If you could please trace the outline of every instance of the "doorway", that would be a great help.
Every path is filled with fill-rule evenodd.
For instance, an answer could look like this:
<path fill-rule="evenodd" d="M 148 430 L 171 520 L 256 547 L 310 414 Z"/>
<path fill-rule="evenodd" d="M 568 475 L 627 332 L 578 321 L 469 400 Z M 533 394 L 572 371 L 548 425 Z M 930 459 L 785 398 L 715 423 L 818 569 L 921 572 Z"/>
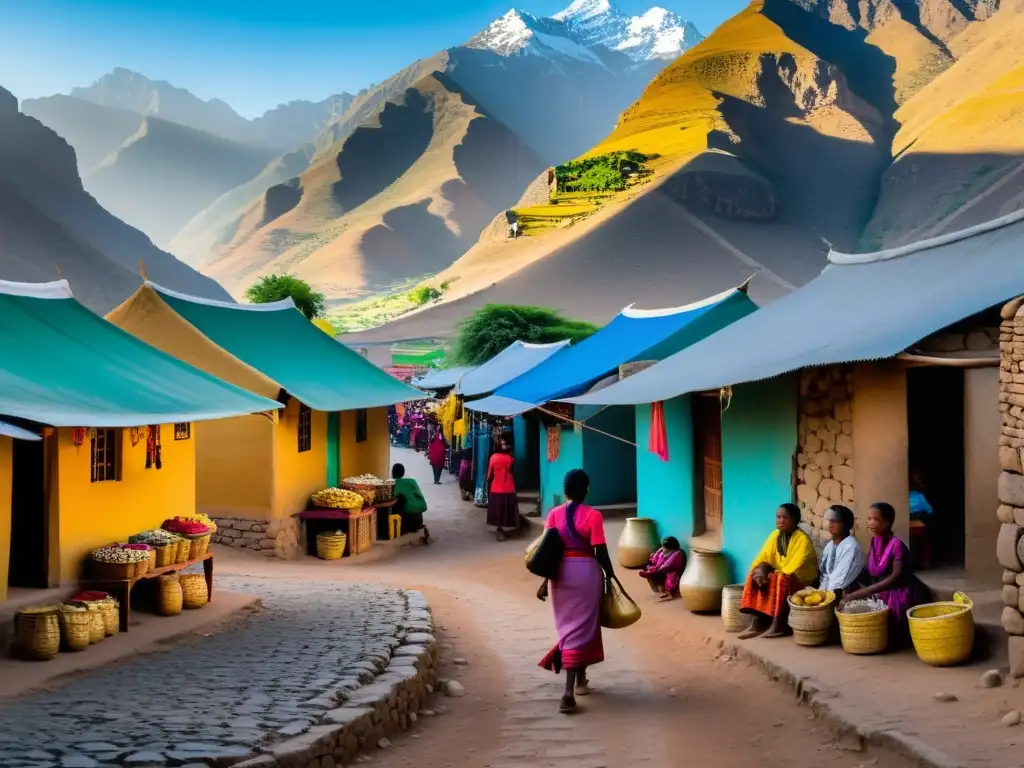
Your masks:
<path fill-rule="evenodd" d="M 944 564 L 959 566 L 964 564 L 965 534 L 964 371 L 957 368 L 923 367 L 909 369 L 907 377 L 908 459 L 910 490 L 912 495 L 910 545 L 920 568 Z"/>
<path fill-rule="evenodd" d="M 48 584 L 47 538 L 48 532 L 45 504 L 44 441 L 13 440 L 12 504 L 11 519 L 11 542 L 8 581 L 9 587 L 46 588 Z"/>
<path fill-rule="evenodd" d="M 721 409 L 719 397 L 715 395 L 694 395 L 691 400 L 694 440 L 695 515 L 694 534 L 720 533 L 723 519 L 723 507 Z"/>

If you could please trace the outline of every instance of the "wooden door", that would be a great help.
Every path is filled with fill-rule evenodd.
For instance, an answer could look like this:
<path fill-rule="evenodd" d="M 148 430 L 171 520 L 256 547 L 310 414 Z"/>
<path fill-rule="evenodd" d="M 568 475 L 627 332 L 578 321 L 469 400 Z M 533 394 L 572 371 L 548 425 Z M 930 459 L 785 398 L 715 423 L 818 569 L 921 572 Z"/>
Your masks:
<path fill-rule="evenodd" d="M 693 401 L 695 451 L 698 491 L 698 503 L 702 504 L 705 527 L 707 531 L 721 531 L 723 511 L 722 460 L 721 417 L 720 401 L 717 396 L 695 395 Z"/>

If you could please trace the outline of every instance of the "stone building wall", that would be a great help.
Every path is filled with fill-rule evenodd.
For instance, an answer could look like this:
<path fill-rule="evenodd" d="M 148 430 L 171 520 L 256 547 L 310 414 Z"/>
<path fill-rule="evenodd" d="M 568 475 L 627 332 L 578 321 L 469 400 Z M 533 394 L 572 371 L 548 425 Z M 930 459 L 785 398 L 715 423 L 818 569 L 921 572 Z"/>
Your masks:
<path fill-rule="evenodd" d="M 1000 339 L 1000 383 L 999 406 L 1002 416 L 1002 426 L 999 444 L 999 459 L 1002 470 L 998 484 L 999 505 L 997 514 L 1001 524 L 996 546 L 998 561 L 1003 568 L 1003 604 L 1002 623 L 1009 636 L 1009 655 L 1012 677 L 1024 677 L 1024 540 L 1021 535 L 1024 531 L 1024 296 L 1003 306 Z"/>
<path fill-rule="evenodd" d="M 278 557 L 282 559 L 291 559 L 300 556 L 303 551 L 301 536 L 301 522 L 294 518 L 269 521 L 240 518 L 214 517 L 218 530 L 211 538 L 213 543 L 260 552 L 269 557 Z"/>
<path fill-rule="evenodd" d="M 828 538 L 824 512 L 834 503 L 852 507 L 854 494 L 853 441 L 853 372 L 851 366 L 829 366 L 805 370 L 801 372 L 796 479 L 796 497 L 806 524 L 812 531 L 817 544 L 822 546 Z M 858 515 L 857 525 L 863 524 Z"/>

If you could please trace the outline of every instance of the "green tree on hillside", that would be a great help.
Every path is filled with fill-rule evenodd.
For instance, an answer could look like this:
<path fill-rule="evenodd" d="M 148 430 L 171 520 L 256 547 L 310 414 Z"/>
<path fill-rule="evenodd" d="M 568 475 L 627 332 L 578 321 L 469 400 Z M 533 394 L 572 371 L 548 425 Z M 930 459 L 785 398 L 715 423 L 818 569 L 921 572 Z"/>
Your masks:
<path fill-rule="evenodd" d="M 323 293 L 316 291 L 302 279 L 290 274 L 270 274 L 262 277 L 245 291 L 245 298 L 250 302 L 256 304 L 269 303 L 291 298 L 300 312 L 310 320 L 325 317 L 325 297 Z"/>
<path fill-rule="evenodd" d="M 477 365 L 488 361 L 515 341 L 534 343 L 551 343 L 568 339 L 575 344 L 596 332 L 597 327 L 587 322 L 565 318 L 556 310 L 542 307 L 492 304 L 485 306 L 461 322 L 454 350 L 454 362 L 465 365 Z"/>

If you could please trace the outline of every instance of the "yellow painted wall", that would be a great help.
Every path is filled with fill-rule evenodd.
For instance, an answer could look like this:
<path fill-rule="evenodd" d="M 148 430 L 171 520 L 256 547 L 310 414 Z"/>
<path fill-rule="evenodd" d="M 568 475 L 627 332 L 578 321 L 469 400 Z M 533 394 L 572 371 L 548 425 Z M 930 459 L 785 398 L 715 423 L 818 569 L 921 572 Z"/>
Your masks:
<path fill-rule="evenodd" d="M 114 541 L 124 541 L 133 533 L 160 526 L 164 520 L 175 515 L 187 515 L 195 512 L 195 424 L 191 440 L 174 441 L 173 425 L 161 425 L 162 469 L 145 469 L 146 449 L 145 438 L 132 447 L 129 430 L 122 430 L 121 481 L 91 482 L 90 448 L 88 439 L 80 446 L 74 445 L 72 429 L 56 429 L 55 445 L 56 457 L 55 488 L 51 488 L 51 498 L 57 501 L 58 557 L 50 560 L 59 562 L 58 583 L 67 584 L 80 578 L 84 560 L 92 549 Z"/>
<path fill-rule="evenodd" d="M 0 602 L 4 601 L 7 597 L 11 526 L 12 476 L 13 462 L 13 440 L 8 437 L 0 436 Z"/>
<path fill-rule="evenodd" d="M 257 414 L 248 416 L 202 422 L 193 425 L 193 438 L 196 442 L 196 504 L 198 509 L 213 517 L 237 517 L 266 520 L 273 518 L 274 488 L 275 434 L 277 429 L 272 420 L 264 415 Z"/>
<path fill-rule="evenodd" d="M 299 401 L 291 397 L 286 408 L 280 412 L 280 417 L 274 436 L 274 517 L 279 519 L 288 517 L 306 508 L 309 498 L 314 492 L 325 487 L 327 476 L 327 413 L 320 411 L 312 410 L 311 450 L 299 453 L 298 448 L 298 431 Z"/>
<path fill-rule="evenodd" d="M 355 442 L 356 430 L 356 411 L 341 412 L 340 439 L 340 478 L 355 476 L 363 474 L 372 474 L 380 478 L 387 478 L 390 474 L 390 440 L 388 426 L 388 407 L 367 410 L 367 440 L 361 443 Z"/>

